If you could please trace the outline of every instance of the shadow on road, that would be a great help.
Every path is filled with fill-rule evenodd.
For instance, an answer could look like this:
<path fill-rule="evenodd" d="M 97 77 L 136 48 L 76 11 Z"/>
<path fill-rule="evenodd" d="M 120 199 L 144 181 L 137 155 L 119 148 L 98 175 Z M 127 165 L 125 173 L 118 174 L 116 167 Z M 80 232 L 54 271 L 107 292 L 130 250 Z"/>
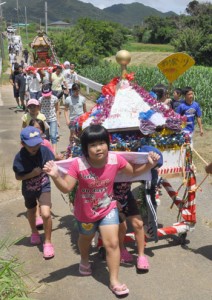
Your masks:
<path fill-rule="evenodd" d="M 204 246 L 197 249 L 190 248 L 185 246 L 186 250 L 192 251 L 195 254 L 199 254 L 212 261 L 212 245 L 206 245 L 208 246 Z"/>

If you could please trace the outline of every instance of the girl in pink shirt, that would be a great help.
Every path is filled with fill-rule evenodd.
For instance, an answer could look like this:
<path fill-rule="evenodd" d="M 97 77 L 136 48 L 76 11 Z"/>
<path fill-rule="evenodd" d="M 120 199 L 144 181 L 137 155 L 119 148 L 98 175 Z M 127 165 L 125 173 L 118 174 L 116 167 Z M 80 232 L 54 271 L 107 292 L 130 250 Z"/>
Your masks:
<path fill-rule="evenodd" d="M 128 294 L 129 290 L 125 284 L 121 284 L 118 279 L 119 266 L 120 262 L 120 254 L 118 234 L 119 224 L 118 210 L 116 206 L 116 201 L 113 200 L 113 185 L 117 172 L 123 172 L 130 175 L 137 175 L 154 167 L 159 159 L 159 155 L 151 151 L 148 156 L 149 162 L 142 165 L 132 165 L 126 161 L 123 157 L 115 153 L 108 153 L 110 141 L 108 132 L 102 125 L 89 125 L 82 133 L 80 138 L 83 157 L 77 158 L 71 163 L 68 173 L 62 177 L 59 172 L 57 166 L 54 161 L 47 162 L 44 167 L 44 171 L 51 176 L 58 189 L 64 193 L 71 192 L 78 181 L 78 187 L 75 199 L 74 213 L 77 220 L 79 235 L 78 244 L 81 256 L 81 261 L 79 265 L 79 271 L 81 275 L 92 275 L 91 266 L 89 262 L 89 249 L 93 238 L 97 229 L 99 229 L 106 252 L 106 258 L 109 271 L 110 288 L 115 295 L 119 296 Z"/>

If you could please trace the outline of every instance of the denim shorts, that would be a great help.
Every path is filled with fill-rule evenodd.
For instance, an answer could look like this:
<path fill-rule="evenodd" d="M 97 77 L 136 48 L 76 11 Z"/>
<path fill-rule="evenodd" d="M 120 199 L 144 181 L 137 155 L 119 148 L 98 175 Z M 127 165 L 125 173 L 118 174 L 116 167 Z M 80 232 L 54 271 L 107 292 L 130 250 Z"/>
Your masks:
<path fill-rule="evenodd" d="M 58 128 L 57 121 L 49 121 L 51 122 L 47 122 L 50 127 L 49 129 L 50 139 L 52 144 L 57 144 L 57 134 Z"/>
<path fill-rule="evenodd" d="M 115 208 L 111 210 L 104 218 L 93 223 L 89 223 L 81 222 L 77 220 L 78 229 L 80 234 L 89 235 L 90 235 L 94 234 L 97 230 L 99 226 L 110 225 L 119 224 L 119 215 L 118 210 L 119 209 Z"/>

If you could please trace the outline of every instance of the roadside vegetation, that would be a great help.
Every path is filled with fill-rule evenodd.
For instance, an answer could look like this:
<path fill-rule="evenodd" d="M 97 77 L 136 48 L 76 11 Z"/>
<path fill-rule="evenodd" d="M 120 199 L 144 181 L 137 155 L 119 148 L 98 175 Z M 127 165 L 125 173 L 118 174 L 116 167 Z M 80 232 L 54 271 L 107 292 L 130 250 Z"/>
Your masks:
<path fill-rule="evenodd" d="M 22 268 L 22 264 L 18 261 L 18 259 L 13 256 L 12 257 L 9 253 L 9 249 L 14 243 L 15 242 L 11 242 L 7 239 L 3 239 L 5 240 L 0 240 L 0 298 L 1 300 L 20 299 L 28 299 L 28 289 L 24 281 L 24 277 L 26 276 Z"/>

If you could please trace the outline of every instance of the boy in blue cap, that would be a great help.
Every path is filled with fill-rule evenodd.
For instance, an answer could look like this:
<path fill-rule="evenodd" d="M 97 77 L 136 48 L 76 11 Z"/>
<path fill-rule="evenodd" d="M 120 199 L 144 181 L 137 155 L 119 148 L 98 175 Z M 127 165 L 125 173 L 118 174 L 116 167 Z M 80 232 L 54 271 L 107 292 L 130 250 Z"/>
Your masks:
<path fill-rule="evenodd" d="M 16 155 L 13 164 L 13 170 L 14 170 L 16 179 L 22 181 L 22 192 L 27 210 L 27 216 L 32 232 L 30 240 L 32 245 L 37 245 L 41 243 L 41 239 L 36 226 L 36 210 L 37 202 L 38 200 L 41 210 L 41 215 L 43 219 L 45 238 L 43 246 L 43 258 L 48 259 L 54 257 L 54 248 L 51 242 L 52 222 L 50 209 L 51 205 L 50 180 L 48 175 L 42 170 L 45 163 L 51 160 L 54 160 L 54 155 L 49 149 L 41 144 L 43 140 L 38 129 L 32 126 L 27 126 L 22 130 L 20 135 L 22 147 L 20 151 Z"/>

